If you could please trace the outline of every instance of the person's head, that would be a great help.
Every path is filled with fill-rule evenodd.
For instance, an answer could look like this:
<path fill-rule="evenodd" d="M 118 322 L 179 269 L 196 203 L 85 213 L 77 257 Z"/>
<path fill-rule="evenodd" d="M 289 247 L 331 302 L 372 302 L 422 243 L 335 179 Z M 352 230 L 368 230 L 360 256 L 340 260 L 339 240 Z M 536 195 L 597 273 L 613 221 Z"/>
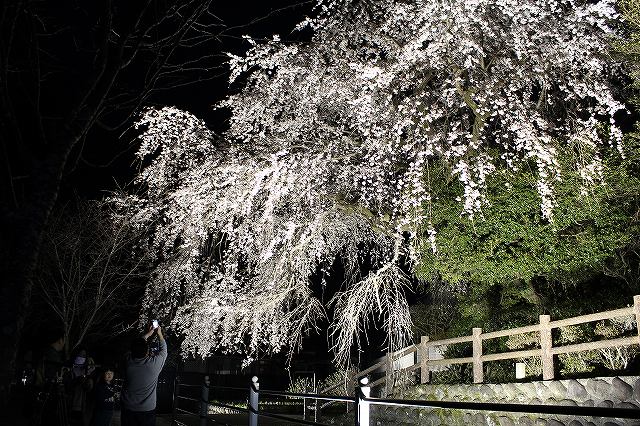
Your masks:
<path fill-rule="evenodd" d="M 114 370 L 112 367 L 108 366 L 104 368 L 102 379 L 103 377 L 104 382 L 109 383 L 113 380 L 114 376 Z"/>
<path fill-rule="evenodd" d="M 131 344 L 131 354 L 132 358 L 143 358 L 149 355 L 149 347 L 147 341 L 142 337 L 138 337 L 133 340 Z"/>
<path fill-rule="evenodd" d="M 83 348 L 79 348 L 75 353 L 73 360 L 73 364 L 77 366 L 85 366 L 85 365 L 87 361 L 87 353 L 85 349 Z"/>

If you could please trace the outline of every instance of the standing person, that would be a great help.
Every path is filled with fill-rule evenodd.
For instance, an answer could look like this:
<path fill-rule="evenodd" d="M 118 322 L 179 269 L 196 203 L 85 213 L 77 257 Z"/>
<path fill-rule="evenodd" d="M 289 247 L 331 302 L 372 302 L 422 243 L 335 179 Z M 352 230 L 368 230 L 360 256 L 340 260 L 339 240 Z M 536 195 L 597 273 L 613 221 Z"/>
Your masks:
<path fill-rule="evenodd" d="M 86 349 L 80 349 L 73 359 L 73 363 L 71 371 L 71 380 L 69 384 L 70 394 L 70 415 L 69 419 L 72 426 L 87 426 L 90 418 L 90 401 L 88 401 L 88 394 L 92 389 L 94 384 L 92 374 L 95 367 L 93 360 L 87 357 Z"/>
<path fill-rule="evenodd" d="M 30 421 L 31 426 L 39 426 L 44 424 L 54 426 L 67 426 L 67 411 L 64 388 L 62 377 L 64 373 L 64 352 L 65 340 L 63 330 L 53 330 L 48 340 L 48 345 L 45 349 L 36 367 L 35 376 L 36 398 L 32 415 Z"/>
<path fill-rule="evenodd" d="M 112 382 L 114 377 L 114 369 L 106 366 L 101 377 L 94 389 L 95 404 L 91 426 L 110 426 L 113 415 L 115 399 L 119 396 Z"/>
<path fill-rule="evenodd" d="M 160 326 L 155 323 L 144 336 L 133 340 L 131 346 L 131 352 L 125 361 L 125 380 L 121 398 L 122 404 L 122 410 L 121 414 L 122 426 L 155 426 L 156 392 L 158 378 L 167 357 L 167 346 Z M 150 354 L 148 340 L 156 332 L 158 337 L 160 346 L 158 352 L 153 355 Z"/>

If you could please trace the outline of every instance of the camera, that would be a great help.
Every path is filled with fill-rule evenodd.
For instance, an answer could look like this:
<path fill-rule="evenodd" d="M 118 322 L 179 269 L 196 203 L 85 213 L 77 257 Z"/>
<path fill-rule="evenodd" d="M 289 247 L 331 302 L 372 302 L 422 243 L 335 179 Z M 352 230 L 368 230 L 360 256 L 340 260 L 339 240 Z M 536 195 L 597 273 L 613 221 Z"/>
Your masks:
<path fill-rule="evenodd" d="M 155 320 L 152 321 L 152 325 L 154 329 L 157 329 L 159 325 L 159 324 L 158 320 L 153 319 Z"/>

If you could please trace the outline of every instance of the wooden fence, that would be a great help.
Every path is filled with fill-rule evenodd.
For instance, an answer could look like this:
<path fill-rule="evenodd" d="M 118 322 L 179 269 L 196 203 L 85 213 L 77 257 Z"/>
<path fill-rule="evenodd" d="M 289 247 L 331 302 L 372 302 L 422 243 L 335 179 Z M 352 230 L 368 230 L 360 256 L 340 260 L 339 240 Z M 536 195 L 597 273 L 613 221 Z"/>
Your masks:
<path fill-rule="evenodd" d="M 371 383 L 370 388 L 386 384 L 385 394 L 390 394 L 392 390 L 394 373 L 416 374 L 419 370 L 421 383 L 428 383 L 430 379 L 430 369 L 435 366 L 472 363 L 473 367 L 473 383 L 483 383 L 484 379 L 483 362 L 532 357 L 540 357 L 542 361 L 543 380 L 554 380 L 554 355 L 640 344 L 640 296 L 633 296 L 633 306 L 629 307 L 552 321 L 549 315 L 540 315 L 539 324 L 485 333 L 479 328 L 473 328 L 472 335 L 440 340 L 430 341 L 427 336 L 422 336 L 419 344 L 415 344 L 396 352 L 388 354 L 383 361 L 379 362 L 356 374 L 356 380 L 382 368 L 385 373 L 383 377 Z M 636 326 L 636 336 L 626 337 L 560 346 L 553 346 L 552 329 L 621 317 L 635 316 Z M 483 342 L 487 340 L 533 332 L 539 333 L 539 348 L 488 354 L 483 354 Z M 472 342 L 472 357 L 436 359 L 430 360 L 428 355 L 430 347 Z M 394 369 L 394 363 L 410 354 L 414 354 L 415 363 L 407 368 Z"/>

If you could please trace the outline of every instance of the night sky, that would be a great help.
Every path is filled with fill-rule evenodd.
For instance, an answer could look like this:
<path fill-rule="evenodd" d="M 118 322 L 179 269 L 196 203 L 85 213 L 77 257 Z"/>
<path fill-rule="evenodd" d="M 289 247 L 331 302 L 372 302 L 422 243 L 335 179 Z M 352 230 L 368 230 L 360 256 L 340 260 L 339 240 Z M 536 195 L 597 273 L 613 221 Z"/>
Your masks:
<path fill-rule="evenodd" d="M 248 43 L 242 39 L 243 34 L 257 38 L 268 37 L 278 33 L 284 40 L 298 40 L 307 34 L 291 34 L 293 27 L 312 11 L 313 2 L 297 0 L 243 0 L 214 2 L 212 13 L 218 17 L 224 24 L 220 37 L 202 48 L 202 55 L 219 54 L 215 65 L 208 72 L 207 81 L 197 81 L 179 88 L 158 92 L 152 96 L 146 105 L 175 106 L 188 111 L 205 120 L 211 129 L 217 132 L 224 131 L 228 116 L 224 111 L 214 110 L 213 106 L 228 94 L 228 69 L 225 65 L 225 51 L 240 55 L 248 47 Z M 134 177 L 137 166 L 134 155 L 137 147 L 135 132 L 127 131 L 127 127 L 113 131 L 94 126 L 81 152 L 77 148 L 74 159 L 65 176 L 59 200 L 63 202 L 77 195 L 82 198 L 99 199 L 118 188 L 129 184 Z"/>

